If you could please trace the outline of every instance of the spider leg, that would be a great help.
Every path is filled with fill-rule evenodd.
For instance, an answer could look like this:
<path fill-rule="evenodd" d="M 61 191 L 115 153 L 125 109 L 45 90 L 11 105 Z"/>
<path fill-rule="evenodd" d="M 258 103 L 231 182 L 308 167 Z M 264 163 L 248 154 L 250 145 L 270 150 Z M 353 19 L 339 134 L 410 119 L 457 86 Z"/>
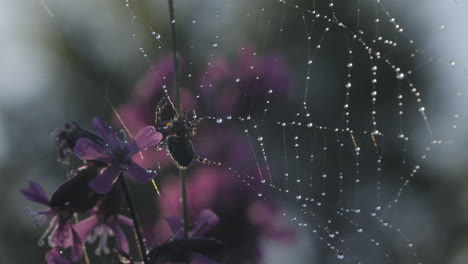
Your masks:
<path fill-rule="evenodd" d="M 209 165 L 213 165 L 222 166 L 222 163 L 220 162 L 208 160 L 207 158 L 203 158 L 197 155 L 196 154 L 195 158 L 198 162 Z"/>
<path fill-rule="evenodd" d="M 168 99 L 166 95 L 161 98 L 161 99 L 158 103 L 156 107 L 155 114 L 155 123 L 157 127 L 161 122 L 162 120 L 161 121 L 162 112 L 167 105 L 168 101 Z"/>
<path fill-rule="evenodd" d="M 166 140 L 162 140 L 157 146 L 158 147 L 156 147 L 158 151 L 166 146 Z"/>

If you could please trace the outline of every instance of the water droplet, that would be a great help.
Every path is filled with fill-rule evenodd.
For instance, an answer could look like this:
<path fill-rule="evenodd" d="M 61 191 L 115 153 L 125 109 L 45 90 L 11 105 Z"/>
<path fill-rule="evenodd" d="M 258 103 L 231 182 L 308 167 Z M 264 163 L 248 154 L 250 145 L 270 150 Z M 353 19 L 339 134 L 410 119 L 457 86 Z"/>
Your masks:
<path fill-rule="evenodd" d="M 344 254 L 340 252 L 337 254 L 337 258 L 340 260 L 344 259 Z"/>
<path fill-rule="evenodd" d="M 273 90 L 271 89 L 269 90 L 268 91 L 269 94 L 273 93 Z"/>
<path fill-rule="evenodd" d="M 425 107 L 421 107 L 417 110 L 420 112 L 424 112 L 425 111 Z"/>
<path fill-rule="evenodd" d="M 352 85 L 351 82 L 347 82 L 345 86 L 347 88 L 351 88 Z"/>
<path fill-rule="evenodd" d="M 155 39 L 160 40 L 161 39 L 161 35 L 159 33 L 153 32 L 152 31 L 152 35 L 156 36 L 155 37 Z"/>
<path fill-rule="evenodd" d="M 216 118 L 216 123 L 219 124 L 220 124 L 224 121 L 223 120 L 222 118 L 218 118 L 217 120 Z"/>
<path fill-rule="evenodd" d="M 313 125 L 310 121 L 307 125 L 307 127 L 311 128 Z"/>
<path fill-rule="evenodd" d="M 450 61 L 450 65 L 453 66 L 457 63 L 454 61 Z"/>
<path fill-rule="evenodd" d="M 360 150 L 360 147 L 356 147 L 355 150 L 357 152 L 361 151 Z"/>
<path fill-rule="evenodd" d="M 212 47 L 216 48 L 214 47 L 218 47 L 218 44 L 217 43 L 213 43 L 212 46 Z"/>
<path fill-rule="evenodd" d="M 358 228 L 357 231 L 358 233 L 362 233 L 363 231 L 363 229 L 362 228 Z"/>
<path fill-rule="evenodd" d="M 377 71 L 378 67 L 377 69 L 377 66 L 374 66 L 370 69 L 373 71 Z"/>
<path fill-rule="evenodd" d="M 297 201 L 298 200 L 301 200 L 303 198 L 301 197 L 303 196 L 300 195 L 296 196 Z"/>
<path fill-rule="evenodd" d="M 398 73 L 396 76 L 397 79 L 400 80 L 404 79 L 405 75 L 404 73 Z"/>
<path fill-rule="evenodd" d="M 262 140 L 263 142 L 263 136 L 262 138 L 261 136 L 256 139 L 261 142 Z"/>
<path fill-rule="evenodd" d="M 258 197 L 262 197 L 262 193 L 258 193 L 257 195 Z"/>
<path fill-rule="evenodd" d="M 230 115 L 226 117 L 227 120 L 231 120 L 232 119 L 232 115 L 231 117 Z"/>
<path fill-rule="evenodd" d="M 307 64 L 310 64 L 308 65 L 312 64 L 312 60 L 308 60 Z"/>
<path fill-rule="evenodd" d="M 378 211 L 382 210 L 381 209 L 381 206 L 377 206 L 375 209 Z"/>
<path fill-rule="evenodd" d="M 353 66 L 353 64 L 352 63 L 348 63 L 347 66 L 348 68 L 352 68 Z"/>
<path fill-rule="evenodd" d="M 372 91 L 371 94 L 371 96 L 375 97 L 377 95 L 377 91 Z"/>

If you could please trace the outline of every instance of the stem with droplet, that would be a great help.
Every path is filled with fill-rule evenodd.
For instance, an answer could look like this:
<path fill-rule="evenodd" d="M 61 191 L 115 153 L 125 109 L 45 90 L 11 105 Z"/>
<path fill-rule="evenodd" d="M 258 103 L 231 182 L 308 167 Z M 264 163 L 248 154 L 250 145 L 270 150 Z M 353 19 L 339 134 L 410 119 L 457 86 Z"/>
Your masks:
<path fill-rule="evenodd" d="M 179 65 L 177 56 L 176 33 L 175 14 L 174 9 L 174 5 L 173 0 L 168 0 L 170 21 L 170 25 L 172 41 L 172 48 L 174 68 L 174 85 L 176 101 L 175 104 L 177 116 L 178 115 L 182 114 L 181 100 L 180 96 L 179 75 Z M 181 179 L 182 195 L 183 222 L 183 230 L 184 238 L 187 239 L 188 237 L 188 227 L 189 223 L 188 208 L 187 198 L 186 183 L 186 177 L 185 172 L 183 168 L 179 168 L 179 174 Z M 191 260 L 187 260 L 186 263 L 188 264 Z"/>
<path fill-rule="evenodd" d="M 179 81 L 179 64 L 177 56 L 176 33 L 175 14 L 173 0 L 169 0 L 168 3 L 169 6 L 170 26 L 172 42 L 173 63 L 174 67 L 174 80 L 175 98 L 175 104 L 177 116 L 178 115 L 182 113 L 181 104 L 180 92 Z"/>
<path fill-rule="evenodd" d="M 144 264 L 149 264 L 149 260 L 147 255 L 146 248 L 141 230 L 141 226 L 138 218 L 136 214 L 134 205 L 133 200 L 129 191 L 127 183 L 122 173 L 121 173 L 119 177 L 119 180 L 122 187 L 128 208 L 130 212 L 131 217 L 133 221 L 133 225 L 135 234 L 137 241 L 138 248 L 140 255 L 141 259 L 142 259 Z"/>
<path fill-rule="evenodd" d="M 186 187 L 186 179 L 185 170 L 183 169 L 179 169 L 179 174 L 181 179 L 182 191 L 182 197 L 183 217 L 183 228 L 184 238 L 187 239 L 188 237 L 188 223 L 189 225 L 188 212 L 187 194 Z"/>

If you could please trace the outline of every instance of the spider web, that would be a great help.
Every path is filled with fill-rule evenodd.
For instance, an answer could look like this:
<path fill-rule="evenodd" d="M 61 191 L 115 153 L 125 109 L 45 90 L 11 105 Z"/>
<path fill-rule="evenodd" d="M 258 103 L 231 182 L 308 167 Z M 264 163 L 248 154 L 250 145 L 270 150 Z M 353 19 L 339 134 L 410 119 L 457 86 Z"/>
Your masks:
<path fill-rule="evenodd" d="M 177 1 L 176 6 L 179 52 L 182 57 L 181 83 L 193 84 L 193 76 L 200 78 L 199 85 L 184 87 L 192 92 L 199 104 L 205 106 L 196 114 L 219 124 L 217 128 L 209 127 L 212 133 L 229 129 L 249 144 L 249 157 L 238 164 L 227 161 L 222 164 L 255 191 L 261 199 L 265 193 L 275 193 L 286 199 L 294 200 L 297 208 L 286 205 L 282 215 L 317 240 L 317 261 L 364 263 L 420 263 L 425 261 L 418 253 L 417 246 L 401 227 L 400 204 L 411 183 L 430 154 L 442 144 L 451 142 L 441 138 L 441 128 L 434 130 L 429 113 L 438 111 L 439 105 L 426 103 L 427 81 L 421 80 L 426 73 L 420 69 L 430 67 L 434 59 L 418 46 L 399 21 L 382 2 L 355 1 L 348 3 L 329 1 L 246 1 Z M 154 68 L 153 58 L 172 52 L 167 22 L 148 27 L 136 14 L 140 4 L 136 1 L 127 1 L 125 5 L 131 17 L 131 22 L 147 28 L 132 36 L 149 68 Z M 226 58 L 228 63 L 236 63 L 236 56 L 251 56 L 253 63 L 244 67 L 256 76 L 245 81 L 233 72 L 223 84 L 215 83 L 219 58 Z M 223 98 L 221 93 L 206 91 L 220 86 L 241 91 L 240 111 L 221 113 L 218 104 Z M 281 77 L 280 61 L 284 62 L 291 77 L 286 93 L 274 83 Z M 200 131 L 199 141 L 206 145 L 210 137 L 210 131 Z M 264 59 L 271 55 L 273 65 L 258 65 L 255 58 Z M 207 151 L 197 147 L 197 152 L 203 157 L 216 161 Z M 266 80 L 260 80 L 266 67 L 273 74 Z M 241 170 L 246 166 L 256 168 L 254 173 Z M 162 83 L 161 88 L 171 89 L 171 83 Z M 447 66 L 455 66 L 455 61 L 446 59 Z M 254 92 L 261 84 L 269 89 Z M 405 229 L 417 228 L 407 223 L 403 222 Z M 451 126 L 455 121 L 450 121 L 440 126 Z M 157 9 L 167 8 L 163 2 Z M 456 94 L 456 87 L 448 93 Z"/>
<path fill-rule="evenodd" d="M 181 64 L 180 81 L 182 88 L 193 96 L 197 116 L 203 118 L 194 141 L 197 153 L 208 160 L 219 161 L 209 150 L 219 144 L 210 138 L 225 132 L 231 140 L 248 146 L 249 151 L 243 159 L 224 159 L 221 166 L 247 185 L 261 199 L 271 199 L 271 195 L 287 201 L 281 208 L 283 218 L 311 237 L 314 251 L 304 262 L 337 263 L 431 263 L 433 246 L 423 241 L 428 237 L 420 234 L 418 218 L 412 211 L 417 206 L 419 191 L 412 186 L 431 159 L 443 146 L 452 144 L 460 122 L 455 106 L 460 97 L 463 81 L 451 82 L 442 92 L 429 78 L 435 73 L 448 79 L 460 80 L 461 73 L 457 59 L 438 52 L 418 31 L 401 9 L 411 8 L 411 4 L 400 1 L 280 1 L 272 0 L 246 1 L 203 0 L 199 1 L 175 1 L 178 51 Z M 140 69 L 158 70 L 158 61 L 172 52 L 166 1 L 125 0 L 116 7 L 127 24 L 119 34 L 129 37 L 133 44 L 129 55 Z M 171 76 L 164 76 L 160 86 L 173 100 Z M 235 106 L 225 108 L 221 107 L 230 96 L 239 96 Z M 445 24 L 430 28 L 430 34 L 445 29 Z M 447 110 L 442 101 L 453 101 L 453 109 Z M 193 110 L 187 105 L 183 105 L 184 110 Z M 215 78 L 219 75 L 224 76 L 221 81 Z"/>

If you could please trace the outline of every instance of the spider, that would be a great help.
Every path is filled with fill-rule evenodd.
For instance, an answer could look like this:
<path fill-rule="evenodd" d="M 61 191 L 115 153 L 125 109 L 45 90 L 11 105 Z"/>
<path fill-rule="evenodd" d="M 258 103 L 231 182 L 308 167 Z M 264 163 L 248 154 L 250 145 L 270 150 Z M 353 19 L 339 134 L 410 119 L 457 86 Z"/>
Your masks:
<path fill-rule="evenodd" d="M 194 159 L 205 164 L 210 164 L 219 165 L 218 162 L 209 161 L 206 159 L 199 157 L 194 150 L 191 139 L 196 133 L 196 125 L 204 119 L 200 118 L 197 118 L 194 111 L 191 119 L 186 111 L 180 115 L 176 114 L 170 121 L 162 121 L 162 112 L 170 101 L 168 97 L 164 96 L 158 103 L 156 107 L 155 118 L 156 129 L 163 134 L 164 139 L 159 146 L 160 149 L 166 145 L 173 160 L 179 168 L 187 168 Z"/>

